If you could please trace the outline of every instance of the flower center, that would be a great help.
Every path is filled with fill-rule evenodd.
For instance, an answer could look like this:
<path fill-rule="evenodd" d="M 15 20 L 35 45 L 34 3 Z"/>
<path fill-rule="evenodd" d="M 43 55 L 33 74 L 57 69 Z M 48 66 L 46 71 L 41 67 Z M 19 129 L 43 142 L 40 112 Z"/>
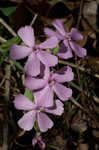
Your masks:
<path fill-rule="evenodd" d="M 41 106 L 37 106 L 36 109 L 39 113 L 40 112 L 44 110 L 45 109 Z"/>
<path fill-rule="evenodd" d="M 66 33 L 66 39 L 69 41 L 71 41 L 71 38 L 70 33 Z"/>
<path fill-rule="evenodd" d="M 55 82 L 53 78 L 53 72 L 50 72 L 50 76 L 48 82 L 49 85 L 52 86 L 53 86 L 53 85 Z"/>
<path fill-rule="evenodd" d="M 54 80 L 49 80 L 48 82 L 50 86 L 53 86 L 55 82 Z"/>

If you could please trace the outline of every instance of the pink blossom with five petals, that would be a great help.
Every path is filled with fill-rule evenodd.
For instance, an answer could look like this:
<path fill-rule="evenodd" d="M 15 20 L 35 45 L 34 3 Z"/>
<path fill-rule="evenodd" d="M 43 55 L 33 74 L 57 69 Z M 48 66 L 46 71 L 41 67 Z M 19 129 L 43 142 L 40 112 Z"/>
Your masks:
<path fill-rule="evenodd" d="M 46 107 L 45 105 L 45 101 L 44 99 L 38 100 L 40 101 L 36 100 L 33 102 L 30 100 L 25 96 L 21 94 L 15 97 L 14 104 L 15 108 L 19 110 L 24 110 L 29 112 L 26 112 L 23 116 L 18 122 L 19 127 L 26 131 L 28 131 L 32 129 L 34 125 L 34 123 L 37 119 L 38 125 L 39 127 L 41 132 L 45 132 L 49 129 L 53 127 L 53 123 L 51 119 L 46 115 L 46 113 L 50 113 L 55 115 L 59 115 L 60 116 L 63 112 L 64 111 L 63 104 L 60 100 L 56 100 L 53 107 Z"/>
<path fill-rule="evenodd" d="M 11 46 L 10 55 L 11 58 L 17 60 L 22 59 L 28 56 L 28 59 L 25 65 L 24 69 L 27 74 L 31 76 L 37 76 L 40 72 L 40 62 L 41 62 L 45 65 L 49 67 L 55 66 L 58 62 L 58 58 L 55 56 L 43 50 L 55 48 L 57 46 L 58 42 L 57 38 L 56 37 L 52 37 L 42 43 L 38 44 L 35 44 L 35 40 L 34 31 L 32 27 L 30 26 L 24 26 L 26 27 L 21 27 L 18 32 L 19 37 L 21 38 L 25 45 L 22 45 L 20 46 L 16 44 L 14 44 Z"/>
<path fill-rule="evenodd" d="M 77 41 L 79 41 L 83 39 L 83 37 L 78 31 L 76 28 L 72 28 L 70 32 L 71 33 L 68 33 L 66 32 L 62 23 L 60 19 L 59 21 L 58 19 L 52 22 L 52 23 L 54 27 L 59 31 L 57 32 L 56 32 L 51 29 L 47 28 L 44 29 L 45 34 L 49 37 L 55 37 L 55 35 L 58 39 L 60 43 L 61 39 L 63 42 L 62 41 L 61 46 L 57 55 L 61 58 L 66 59 L 71 58 L 73 57 L 72 52 L 73 50 L 77 56 L 82 58 L 86 56 L 86 49 L 81 47 L 81 46 L 77 44 Z"/>
<path fill-rule="evenodd" d="M 60 100 L 65 101 L 69 99 L 72 95 L 72 89 L 65 87 L 67 86 L 62 85 L 62 83 L 72 81 L 74 77 L 74 73 L 72 71 L 71 67 L 67 66 L 64 66 L 63 68 L 56 72 L 54 73 L 49 71 L 51 70 L 47 67 L 45 69 L 45 74 L 43 78 L 41 79 L 33 77 L 26 77 L 24 85 L 31 90 L 37 91 L 35 92 L 34 93 L 35 98 L 39 100 L 40 98 L 45 99 L 45 105 L 46 107 L 53 106 L 54 100 L 53 101 L 54 97 L 54 92 L 55 92 L 57 96 L 58 96 Z"/>

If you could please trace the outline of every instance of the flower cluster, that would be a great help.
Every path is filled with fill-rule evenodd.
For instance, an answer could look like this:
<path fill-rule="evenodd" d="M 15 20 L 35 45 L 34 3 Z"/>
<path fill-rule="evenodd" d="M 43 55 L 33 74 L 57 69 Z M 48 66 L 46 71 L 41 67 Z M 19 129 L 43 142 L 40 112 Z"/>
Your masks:
<path fill-rule="evenodd" d="M 49 28 L 45 28 L 44 31 L 48 38 L 47 40 L 39 44 L 36 44 L 35 40 L 34 31 L 32 27 L 30 26 L 26 26 L 19 29 L 18 34 L 19 36 L 22 40 L 24 44 L 21 45 L 13 44 L 10 51 L 10 57 L 13 59 L 17 60 L 22 59 L 26 57 L 28 57 L 27 61 L 24 67 L 24 71 L 26 72 L 26 78 L 24 84 L 26 88 L 33 91 L 34 99 L 33 101 L 32 101 L 22 94 L 20 94 L 15 97 L 14 104 L 15 108 L 21 110 L 25 110 L 26 112 L 23 116 L 18 122 L 19 127 L 27 131 L 31 130 L 33 128 L 35 121 L 38 123 L 39 130 L 42 132 L 46 132 L 49 129 L 53 127 L 53 121 L 48 117 L 47 113 L 60 116 L 64 111 L 64 107 L 63 102 L 69 99 L 72 95 L 72 89 L 65 86 L 64 83 L 67 82 L 72 81 L 74 78 L 74 73 L 72 72 L 72 68 L 68 66 L 64 66 L 64 67 L 57 71 L 54 71 L 53 67 L 55 67 L 58 63 L 58 56 L 62 59 L 68 59 L 73 57 L 73 51 L 78 56 L 82 58 L 87 55 L 86 54 L 86 49 L 81 47 L 77 44 L 77 41 L 82 40 L 82 35 L 74 28 L 71 29 L 70 33 L 66 32 L 62 23 L 60 20 L 55 20 L 52 24 L 58 31 L 58 32 L 53 30 Z M 56 47 L 57 47 L 59 43 L 60 47 L 59 50 L 56 56 L 52 54 L 52 50 Z M 33 142 L 35 143 L 35 138 Z M 54 98 L 57 96 L 57 99 Z M 36 141 L 37 143 L 37 138 Z"/>

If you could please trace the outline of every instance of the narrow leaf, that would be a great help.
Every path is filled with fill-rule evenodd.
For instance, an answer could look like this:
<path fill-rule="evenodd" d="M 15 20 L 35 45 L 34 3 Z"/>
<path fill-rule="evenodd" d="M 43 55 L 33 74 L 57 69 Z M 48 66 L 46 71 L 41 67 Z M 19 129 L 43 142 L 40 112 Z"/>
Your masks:
<path fill-rule="evenodd" d="M 24 95 L 28 98 L 33 101 L 33 92 L 27 88 L 25 88 L 25 92 Z"/>
<path fill-rule="evenodd" d="M 16 8 L 14 5 L 13 7 L 1 8 L 0 9 L 4 15 L 8 17 L 9 16 L 13 13 L 15 13 L 13 12 L 17 9 Z"/>
<path fill-rule="evenodd" d="M 59 50 L 60 46 L 59 45 L 53 50 L 53 54 L 56 55 L 57 55 L 57 54 Z"/>

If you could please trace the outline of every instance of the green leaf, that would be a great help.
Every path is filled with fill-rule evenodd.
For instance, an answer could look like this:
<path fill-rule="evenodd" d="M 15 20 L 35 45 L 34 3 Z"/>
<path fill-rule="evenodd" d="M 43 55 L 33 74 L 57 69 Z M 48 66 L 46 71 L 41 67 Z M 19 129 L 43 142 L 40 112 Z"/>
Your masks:
<path fill-rule="evenodd" d="M 20 40 L 19 36 L 15 36 L 17 37 L 14 37 L 6 42 L 2 43 L 0 46 L 0 54 L 1 52 L 0 57 L 0 64 L 2 64 L 4 59 L 7 58 L 8 58 L 9 54 L 8 53 L 12 44 L 14 43 L 19 44 L 21 43 L 21 38 Z M 24 70 L 20 63 L 17 62 L 12 60 L 15 65 L 20 69 L 23 71 L 24 71 Z"/>
<path fill-rule="evenodd" d="M 9 16 L 16 10 L 16 7 L 14 5 L 13 7 L 1 8 L 0 9 L 4 15 L 8 17 Z"/>
<path fill-rule="evenodd" d="M 56 0 L 48 0 L 48 1 L 53 3 L 58 1 Z"/>
<path fill-rule="evenodd" d="M 60 46 L 59 45 L 53 50 L 53 54 L 56 55 L 58 53 Z"/>
<path fill-rule="evenodd" d="M 2 49 L 0 47 L 0 66 L 3 62 L 5 58 L 6 60 L 8 58 L 8 54 Z"/>
<path fill-rule="evenodd" d="M 74 109 L 73 111 L 72 109 L 69 113 L 72 115 L 76 114 L 75 113 Z"/>
<path fill-rule="evenodd" d="M 1 48 L 0 47 L 0 52 L 4 53 L 3 52 L 5 51 Z"/>
<path fill-rule="evenodd" d="M 64 106 L 68 107 L 69 103 L 70 102 L 66 101 L 64 102 Z"/>
<path fill-rule="evenodd" d="M 0 46 L 1 49 L 6 49 L 7 52 L 13 43 L 19 44 L 21 41 L 21 40 L 19 36 L 15 36 L 17 37 L 14 37 L 6 42 L 2 43 Z"/>
<path fill-rule="evenodd" d="M 15 66 L 19 68 L 21 70 L 22 70 L 23 73 L 24 71 L 24 67 L 18 62 L 14 60 L 11 60 Z"/>
<path fill-rule="evenodd" d="M 38 122 L 36 120 L 34 124 L 34 128 L 36 131 L 40 131 L 39 130 Z"/>
<path fill-rule="evenodd" d="M 27 88 L 26 87 L 24 95 L 28 98 L 33 101 L 33 92 Z"/>
<path fill-rule="evenodd" d="M 7 56 L 2 56 L 1 54 L 0 61 L 0 65 L 1 65 L 6 57 Z"/>

